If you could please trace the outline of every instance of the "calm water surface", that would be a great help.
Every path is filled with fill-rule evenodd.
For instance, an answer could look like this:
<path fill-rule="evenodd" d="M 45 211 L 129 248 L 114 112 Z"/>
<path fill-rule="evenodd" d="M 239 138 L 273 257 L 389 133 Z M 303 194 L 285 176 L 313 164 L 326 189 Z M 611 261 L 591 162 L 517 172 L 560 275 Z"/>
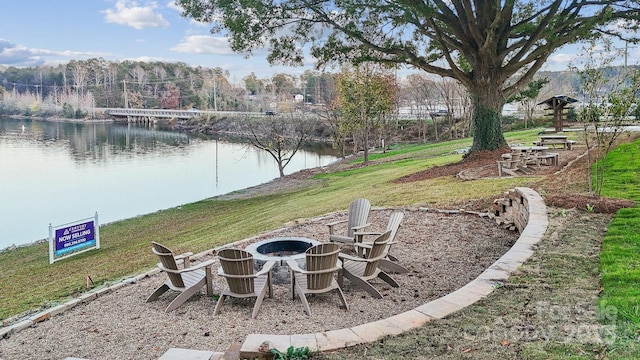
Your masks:
<path fill-rule="evenodd" d="M 0 249 L 13 245 L 27 244 L 48 237 L 48 224 L 56 226 L 93 216 L 96 211 L 101 224 L 149 213 L 264 183 L 278 177 L 277 165 L 269 155 L 243 144 L 219 140 L 201 139 L 182 134 L 142 126 L 138 127 L 122 124 L 103 123 L 89 124 L 20 120 L 0 118 Z M 303 169 L 326 165 L 336 160 L 329 147 L 318 147 L 298 152 L 285 170 L 287 174 Z"/>

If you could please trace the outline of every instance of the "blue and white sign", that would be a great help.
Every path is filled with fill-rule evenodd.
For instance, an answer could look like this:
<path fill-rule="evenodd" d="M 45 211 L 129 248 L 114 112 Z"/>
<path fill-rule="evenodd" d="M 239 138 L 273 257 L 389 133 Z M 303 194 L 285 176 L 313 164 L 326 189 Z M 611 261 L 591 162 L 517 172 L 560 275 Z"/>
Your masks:
<path fill-rule="evenodd" d="M 95 218 L 89 218 L 66 224 L 54 227 L 49 225 L 50 258 L 50 264 L 56 261 L 94 248 L 99 249 L 99 233 L 98 216 L 96 212 Z"/>

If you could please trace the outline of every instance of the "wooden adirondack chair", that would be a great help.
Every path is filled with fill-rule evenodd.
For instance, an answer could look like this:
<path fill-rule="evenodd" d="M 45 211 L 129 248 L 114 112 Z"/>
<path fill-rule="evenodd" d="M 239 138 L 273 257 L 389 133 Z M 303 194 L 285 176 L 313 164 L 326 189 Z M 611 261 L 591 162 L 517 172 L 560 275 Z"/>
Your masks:
<path fill-rule="evenodd" d="M 218 257 L 222 266 L 218 268 L 218 275 L 225 277 L 227 282 L 227 286 L 220 295 L 220 297 L 215 307 L 213 315 L 217 314 L 225 298 L 225 297 L 246 298 L 256 298 L 252 314 L 252 319 L 255 319 L 268 289 L 269 297 L 272 297 L 271 270 L 275 263 L 274 261 L 267 261 L 259 272 L 254 272 L 254 263 L 253 256 L 249 253 L 240 249 L 223 249 L 218 252 Z"/>
<path fill-rule="evenodd" d="M 312 294 L 325 293 L 333 290 L 337 290 L 341 301 L 347 311 L 348 305 L 343 293 L 334 276 L 341 269 L 338 265 L 338 255 L 340 251 L 339 245 L 334 243 L 324 243 L 309 248 L 306 252 L 306 270 L 302 270 L 295 260 L 288 260 L 286 264 L 290 267 L 293 300 L 297 292 L 303 304 L 306 312 L 310 317 L 311 310 L 305 294 Z"/>
<path fill-rule="evenodd" d="M 391 231 L 387 245 L 385 250 L 388 256 L 380 260 L 379 266 L 382 268 L 392 272 L 404 274 L 410 272 L 407 268 L 399 264 L 397 258 L 390 254 L 391 246 L 397 243 L 395 240 L 396 235 L 401 225 L 404 215 L 402 212 L 393 212 L 390 217 L 385 231 Z M 382 232 L 373 232 L 355 231 L 355 240 L 354 246 L 359 256 L 362 256 L 373 247 L 373 242 L 364 241 L 366 236 L 380 236 Z"/>
<path fill-rule="evenodd" d="M 365 258 L 340 253 L 338 257 L 342 260 L 343 276 L 348 278 L 352 282 L 366 291 L 375 298 L 383 298 L 382 294 L 371 285 L 368 281 L 379 278 L 394 287 L 399 287 L 399 284 L 385 272 L 379 268 L 379 262 L 387 256 L 386 251 L 387 243 L 390 237 L 391 231 L 387 231 L 375 239 L 371 248 L 367 253 Z M 343 288 L 343 277 L 338 277 L 339 285 Z"/>
<path fill-rule="evenodd" d="M 167 281 L 157 289 L 146 299 L 146 302 L 154 301 L 161 295 L 170 289 L 181 293 L 165 308 L 167 312 L 171 311 L 177 308 L 195 294 L 199 292 L 202 287 L 206 285 L 208 297 L 212 295 L 211 270 L 214 260 L 209 260 L 190 267 L 190 256 L 194 254 L 189 252 L 174 257 L 172 250 L 156 242 L 152 242 L 152 252 L 158 256 L 161 262 L 157 264 L 160 269 L 167 273 L 169 280 Z M 182 268 L 177 267 L 180 263 L 184 264 Z"/>
<path fill-rule="evenodd" d="M 347 243 L 351 243 L 355 242 L 354 235 L 356 231 L 361 230 L 369 226 L 368 219 L 371 206 L 370 202 L 367 199 L 359 198 L 351 202 L 348 211 L 348 219 L 336 221 L 328 224 L 329 230 L 329 240 L 333 242 Z M 346 224 L 346 232 L 343 234 L 336 234 L 336 225 L 347 223 Z"/>

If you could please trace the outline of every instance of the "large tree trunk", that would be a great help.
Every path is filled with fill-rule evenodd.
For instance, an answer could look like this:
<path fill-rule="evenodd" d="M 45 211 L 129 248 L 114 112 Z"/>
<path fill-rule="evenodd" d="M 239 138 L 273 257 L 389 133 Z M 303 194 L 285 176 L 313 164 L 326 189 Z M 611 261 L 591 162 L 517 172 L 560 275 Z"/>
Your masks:
<path fill-rule="evenodd" d="M 507 143 L 502 132 L 501 123 L 501 113 L 505 101 L 501 92 L 502 84 L 490 79 L 487 81 L 476 81 L 471 91 L 471 98 L 473 105 L 472 123 L 473 127 L 473 143 L 470 152 L 486 150 L 494 150 L 506 146 Z"/>

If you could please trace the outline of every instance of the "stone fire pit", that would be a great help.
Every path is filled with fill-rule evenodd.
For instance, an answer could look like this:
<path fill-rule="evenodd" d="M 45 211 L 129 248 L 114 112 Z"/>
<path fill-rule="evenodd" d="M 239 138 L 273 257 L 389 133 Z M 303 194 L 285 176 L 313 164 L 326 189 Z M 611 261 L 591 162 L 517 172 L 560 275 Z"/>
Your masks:
<path fill-rule="evenodd" d="M 251 253 L 258 269 L 262 267 L 265 262 L 271 260 L 277 262 L 272 271 L 272 281 L 276 284 L 281 284 L 289 281 L 289 270 L 286 265 L 286 261 L 291 260 L 297 261 L 300 266 L 304 268 L 305 262 L 305 253 L 308 248 L 320 244 L 320 242 L 316 240 L 300 237 L 278 237 L 264 240 L 249 245 L 244 249 L 248 252 Z"/>

